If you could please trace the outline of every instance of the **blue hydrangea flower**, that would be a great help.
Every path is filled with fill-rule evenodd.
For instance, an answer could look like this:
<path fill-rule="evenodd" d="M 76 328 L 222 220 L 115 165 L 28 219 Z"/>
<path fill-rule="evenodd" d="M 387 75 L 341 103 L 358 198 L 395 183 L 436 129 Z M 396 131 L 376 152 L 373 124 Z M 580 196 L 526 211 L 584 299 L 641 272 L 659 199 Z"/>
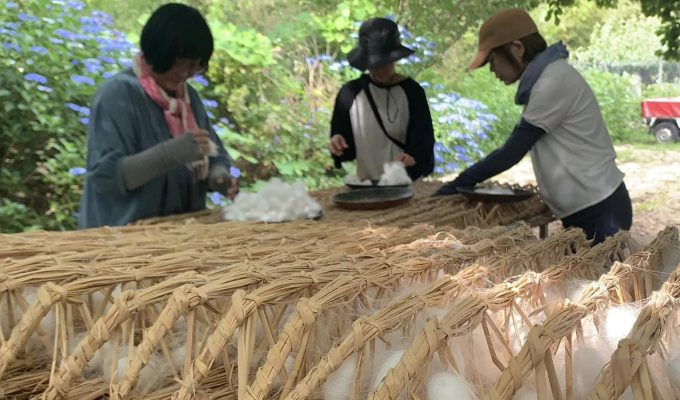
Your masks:
<path fill-rule="evenodd" d="M 53 92 L 53 89 L 47 86 L 42 85 L 38 85 L 37 88 L 39 91 L 49 93 Z"/>
<path fill-rule="evenodd" d="M 54 31 L 54 33 L 64 39 L 72 41 L 77 40 L 81 38 L 81 35 L 78 34 L 67 30 L 65 29 L 59 28 Z"/>
<path fill-rule="evenodd" d="M 110 64 L 115 64 L 116 62 L 113 58 L 106 56 L 101 56 L 99 59 L 103 62 Z"/>
<path fill-rule="evenodd" d="M 22 12 L 18 14 L 18 18 L 22 21 L 27 22 L 35 22 L 40 20 L 36 17 L 32 15 L 28 14 Z"/>
<path fill-rule="evenodd" d="M 82 2 L 74 0 L 70 0 L 65 3 L 66 5 L 67 6 L 77 11 L 80 11 L 84 9 L 85 8 L 85 4 Z"/>
<path fill-rule="evenodd" d="M 18 8 L 18 4 L 14 2 L 6 2 L 5 4 L 5 8 L 10 9 L 14 9 Z"/>
<path fill-rule="evenodd" d="M 73 176 L 79 176 L 84 174 L 88 171 L 84 168 L 82 167 L 74 167 L 69 169 L 69 173 Z"/>
<path fill-rule="evenodd" d="M 86 84 L 91 86 L 95 86 L 95 82 L 93 78 L 87 76 L 77 75 L 72 75 L 71 78 L 72 81 L 78 84 Z"/>
<path fill-rule="evenodd" d="M 239 178 L 241 175 L 241 170 L 235 166 L 232 165 L 230 168 L 230 175 L 235 178 Z"/>
<path fill-rule="evenodd" d="M 214 192 L 209 195 L 210 201 L 214 204 L 220 206 L 224 206 L 226 203 L 226 199 L 221 193 L 217 192 Z"/>
<path fill-rule="evenodd" d="M 28 50 L 34 53 L 41 54 L 46 54 L 48 53 L 48 49 L 44 47 L 40 46 L 33 46 Z"/>
<path fill-rule="evenodd" d="M 85 117 L 80 118 L 79 120 L 82 124 L 87 125 L 89 124 L 89 118 Z"/>
<path fill-rule="evenodd" d="M 45 76 L 35 73 L 29 73 L 23 76 L 26 81 L 39 83 L 41 84 L 45 84 L 49 81 L 48 80 Z"/>
<path fill-rule="evenodd" d="M 64 104 L 70 109 L 77 112 L 82 115 L 89 116 L 90 114 L 90 109 L 87 107 L 85 107 L 72 103 L 69 102 Z"/>
<path fill-rule="evenodd" d="M 202 75 L 198 74 L 192 77 L 192 82 L 193 82 L 199 85 L 199 86 L 206 87 L 210 84 L 209 83 L 208 80 Z"/>
<path fill-rule="evenodd" d="M 14 50 L 17 52 L 21 52 L 21 47 L 16 44 L 12 43 L 3 43 L 3 47 L 6 48 Z"/>
<path fill-rule="evenodd" d="M 214 108 L 218 107 L 218 105 L 217 101 L 208 99 L 203 99 L 202 102 L 205 107 L 210 108 Z"/>

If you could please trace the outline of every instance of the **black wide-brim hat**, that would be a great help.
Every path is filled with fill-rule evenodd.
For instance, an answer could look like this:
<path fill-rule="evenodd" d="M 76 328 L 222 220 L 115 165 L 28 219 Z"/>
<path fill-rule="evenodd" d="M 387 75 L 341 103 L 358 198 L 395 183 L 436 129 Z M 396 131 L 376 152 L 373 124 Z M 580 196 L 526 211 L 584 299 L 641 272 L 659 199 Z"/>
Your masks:
<path fill-rule="evenodd" d="M 375 67 L 391 63 L 407 57 L 413 54 L 413 50 L 401 44 L 400 35 L 397 24 L 393 21 L 385 18 L 374 18 L 366 21 L 360 27 L 359 34 L 358 45 L 350 51 L 347 57 L 349 64 L 353 67 L 363 71 Z"/>

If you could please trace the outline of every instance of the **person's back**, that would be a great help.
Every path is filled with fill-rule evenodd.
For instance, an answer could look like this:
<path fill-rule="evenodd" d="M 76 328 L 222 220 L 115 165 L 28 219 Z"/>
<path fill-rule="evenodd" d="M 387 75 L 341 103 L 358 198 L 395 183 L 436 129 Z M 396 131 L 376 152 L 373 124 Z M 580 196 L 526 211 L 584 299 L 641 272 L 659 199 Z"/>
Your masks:
<path fill-rule="evenodd" d="M 624 175 L 616 166 L 614 148 L 594 93 L 578 71 L 565 60 L 561 59 L 548 64 L 531 91 L 528 103 L 521 117 L 530 123 L 541 128 L 547 132 L 534 145 L 531 151 L 531 156 L 537 181 L 543 197 L 558 218 L 569 215 L 588 207 L 604 199 L 613 193 L 622 181 Z"/>
<path fill-rule="evenodd" d="M 512 8 L 498 11 L 484 22 L 479 30 L 478 50 L 469 67 L 474 70 L 489 63 L 490 71 L 507 86 L 519 81 L 514 103 L 524 107 L 522 115 L 506 142 L 480 161 L 464 170 L 454 180 L 442 185 L 434 194 L 438 196 L 458 194 L 458 188 L 473 186 L 510 168 L 531 152 L 534 170 L 542 198 L 566 228 L 575 227 L 583 229 L 587 238 L 598 244 L 621 229 L 630 229 L 632 222 L 632 206 L 622 173 L 615 164 L 615 152 L 595 96 L 583 77 L 566 61 L 569 55 L 566 46 L 560 42 L 548 46 L 530 15 L 522 9 Z"/>

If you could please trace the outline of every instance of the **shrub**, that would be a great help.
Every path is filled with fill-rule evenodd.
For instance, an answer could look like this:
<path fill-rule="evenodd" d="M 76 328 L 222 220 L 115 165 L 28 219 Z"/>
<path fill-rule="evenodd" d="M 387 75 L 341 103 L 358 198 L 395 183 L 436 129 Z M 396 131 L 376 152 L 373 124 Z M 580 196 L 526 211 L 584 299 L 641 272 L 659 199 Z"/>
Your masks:
<path fill-rule="evenodd" d="M 626 143 L 644 141 L 648 138 L 641 116 L 640 103 L 641 99 L 629 75 L 622 76 L 602 71 L 592 70 L 585 70 L 583 74 L 596 96 L 604 119 L 612 138 L 616 142 Z"/>
<path fill-rule="evenodd" d="M 0 120 L 0 193 L 0 230 L 5 231 L 18 231 L 28 226 L 50 229 L 69 229 L 75 226 L 74 214 L 78 206 L 82 176 L 68 173 L 71 168 L 84 166 L 84 143 L 89 110 L 87 106 L 97 83 L 129 62 L 130 44 L 122 34 L 112 29 L 112 21 L 107 14 L 86 11 L 83 3 L 78 1 L 49 1 L 27 0 L 19 2 L 6 2 L 0 10 L 0 81 L 13 83 L 0 90 L 0 99 L 6 118 Z"/>

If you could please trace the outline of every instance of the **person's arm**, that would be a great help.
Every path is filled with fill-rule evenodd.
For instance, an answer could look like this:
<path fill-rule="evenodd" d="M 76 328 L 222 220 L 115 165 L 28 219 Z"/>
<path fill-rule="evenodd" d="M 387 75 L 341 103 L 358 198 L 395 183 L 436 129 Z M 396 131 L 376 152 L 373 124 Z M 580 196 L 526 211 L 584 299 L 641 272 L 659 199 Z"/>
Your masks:
<path fill-rule="evenodd" d="M 217 149 L 217 155 L 209 157 L 210 167 L 208 178 L 208 188 L 212 191 L 218 192 L 231 198 L 235 197 L 238 190 L 238 182 L 236 178 L 232 177 L 230 170 L 233 162 L 223 143 L 217 134 L 204 107 L 199 95 L 192 87 L 188 85 L 192 108 L 198 125 L 209 132 L 210 138 L 216 145 Z"/>
<path fill-rule="evenodd" d="M 350 109 L 356 96 L 355 88 L 350 85 L 344 85 L 337 95 L 332 116 L 330 130 L 330 137 L 337 135 L 342 135 L 347 146 L 340 155 L 332 154 L 335 167 L 340 168 L 343 161 L 353 161 L 356 157 L 356 150 L 350 116 Z"/>
<path fill-rule="evenodd" d="M 136 125 L 138 101 L 135 101 L 130 83 L 122 79 L 106 82 L 98 92 L 93 102 L 88 131 L 88 178 L 98 192 L 115 196 L 122 196 L 146 183 L 152 179 L 183 163 L 200 160 L 203 156 L 199 146 L 192 134 L 185 134 L 140 151 Z"/>
<path fill-rule="evenodd" d="M 482 182 L 510 168 L 519 162 L 540 138 L 545 132 L 543 129 L 528 123 L 523 117 L 516 126 L 505 144 L 491 153 L 483 159 L 465 170 L 454 180 L 445 184 L 438 189 L 435 195 L 451 195 L 458 194 L 457 187 L 471 187 L 478 183 Z"/>
<path fill-rule="evenodd" d="M 191 133 L 185 133 L 173 139 L 162 142 L 142 152 L 128 156 L 123 157 L 122 162 L 122 171 L 126 189 L 133 190 L 144 185 L 154 178 L 182 164 L 203 159 L 203 155 L 194 137 Z"/>
<path fill-rule="evenodd" d="M 406 149 L 403 151 L 415 159 L 415 163 L 413 166 L 406 168 L 408 175 L 414 180 L 429 175 L 434 170 L 434 133 L 431 115 L 424 89 L 413 80 L 411 85 L 405 85 L 406 94 L 409 106 L 409 123 L 406 140 Z"/>

